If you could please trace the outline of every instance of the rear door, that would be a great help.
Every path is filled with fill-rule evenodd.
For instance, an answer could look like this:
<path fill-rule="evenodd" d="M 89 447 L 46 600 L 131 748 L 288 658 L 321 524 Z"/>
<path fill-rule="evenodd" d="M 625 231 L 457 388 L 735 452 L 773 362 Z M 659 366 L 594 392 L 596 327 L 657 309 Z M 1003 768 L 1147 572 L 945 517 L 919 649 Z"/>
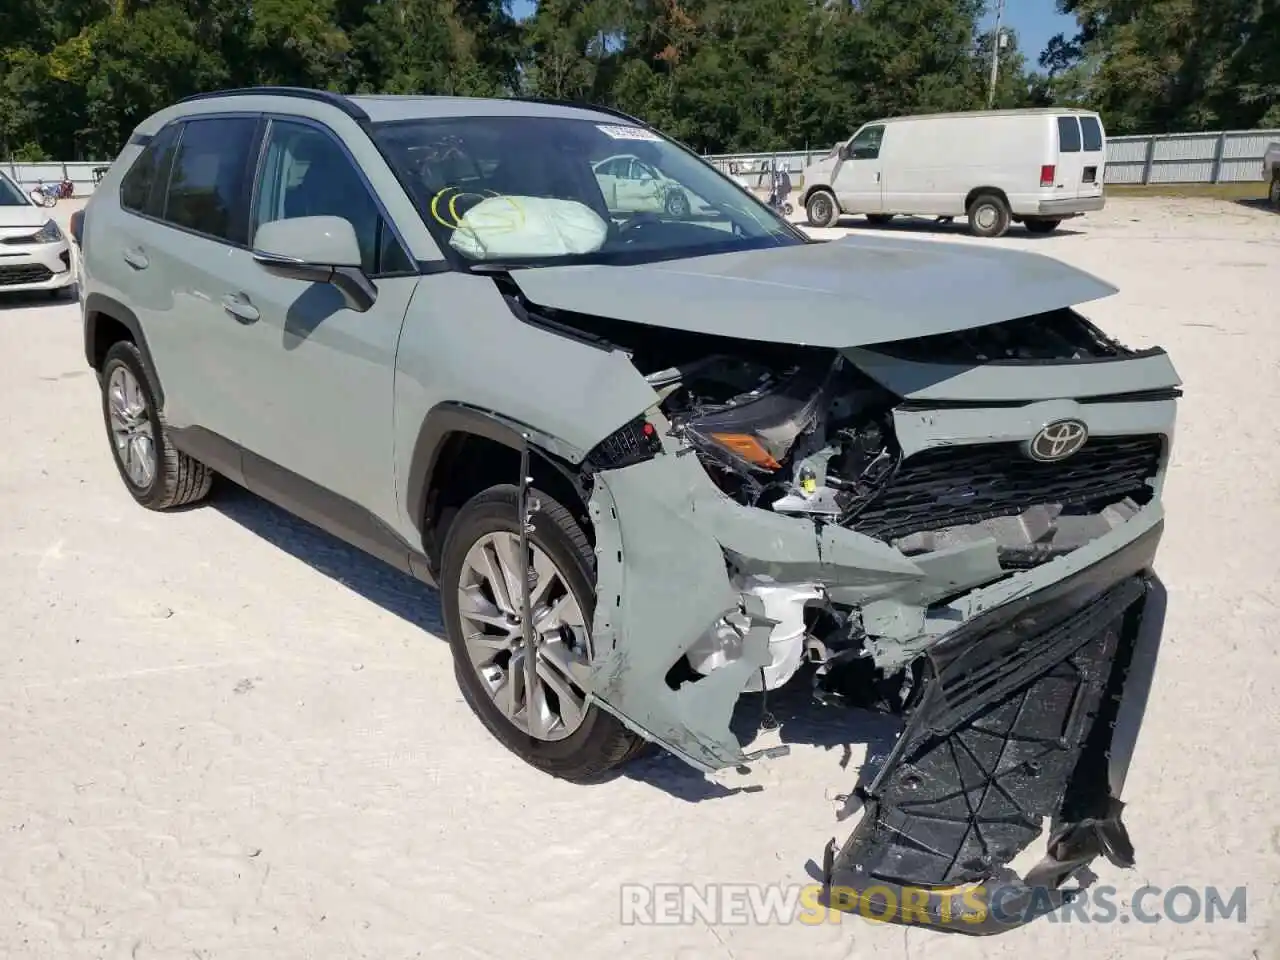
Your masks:
<path fill-rule="evenodd" d="M 1098 116 L 1091 114 L 1084 114 L 1079 117 L 1082 134 L 1082 150 L 1081 154 L 1082 172 L 1077 197 L 1094 197 L 1102 195 L 1105 169 L 1105 131 Z"/>
<path fill-rule="evenodd" d="M 883 210 L 881 150 L 886 130 L 885 124 L 871 124 L 860 129 L 842 152 L 843 158 L 837 167 L 832 184 L 842 210 L 847 213 L 877 213 Z"/>
<path fill-rule="evenodd" d="M 1054 199 L 1077 198 L 1084 175 L 1084 157 L 1082 143 L 1082 134 L 1079 118 L 1075 115 L 1061 115 L 1056 118 L 1058 155 L 1054 179 Z"/>
<path fill-rule="evenodd" d="M 155 221 L 140 237 L 124 237 L 123 259 L 142 278 L 155 281 L 155 301 L 142 319 L 165 391 L 165 409 L 175 426 L 197 426 L 234 440 L 237 426 L 254 412 L 236 386 L 239 356 L 229 330 L 234 325 L 220 303 L 239 255 L 248 255 L 248 194 L 261 133 L 261 115 L 239 113 L 192 116 L 183 121 L 163 182 L 156 183 L 149 210 Z"/>
<path fill-rule="evenodd" d="M 236 354 L 229 352 L 226 327 L 230 322 L 218 303 L 237 252 L 247 249 L 247 197 L 262 119 L 254 113 L 191 116 L 177 126 L 171 142 L 162 133 L 152 144 L 156 154 L 152 176 L 139 164 L 122 183 L 121 205 L 137 214 L 118 235 L 119 257 L 132 273 L 131 287 L 165 393 L 166 416 L 176 426 L 198 426 L 228 438 L 249 410 L 234 387 Z M 136 169 L 141 176 L 131 183 Z"/>

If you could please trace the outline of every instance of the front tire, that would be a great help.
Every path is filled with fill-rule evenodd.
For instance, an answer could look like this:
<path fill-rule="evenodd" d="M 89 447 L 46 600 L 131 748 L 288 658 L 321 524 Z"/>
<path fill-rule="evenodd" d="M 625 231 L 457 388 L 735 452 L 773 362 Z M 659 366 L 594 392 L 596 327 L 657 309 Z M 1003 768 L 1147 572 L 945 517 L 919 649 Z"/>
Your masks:
<path fill-rule="evenodd" d="M 833 227 L 837 223 L 840 213 L 838 205 L 833 194 L 825 190 L 821 190 L 812 194 L 806 203 L 806 214 L 808 222 L 811 226 L 822 228 Z"/>
<path fill-rule="evenodd" d="M 690 213 L 690 203 L 687 194 L 679 188 L 674 188 L 668 193 L 665 204 L 666 213 L 677 219 L 686 219 Z"/>
<path fill-rule="evenodd" d="M 214 475 L 208 467 L 176 449 L 169 440 L 155 398 L 155 393 L 138 348 L 132 342 L 120 341 L 111 346 L 105 356 L 101 373 L 103 417 L 115 464 L 128 491 L 139 504 L 152 510 L 163 510 L 196 502 L 208 495 Z"/>
<path fill-rule="evenodd" d="M 457 678 L 466 702 L 492 735 L 518 757 L 546 773 L 573 782 L 592 782 L 629 760 L 647 743 L 598 705 L 585 705 L 586 693 L 573 678 L 572 668 L 585 669 L 592 657 L 590 627 L 594 611 L 594 553 L 582 526 L 564 506 L 543 491 L 528 491 L 539 503 L 528 538 L 530 555 L 522 565 L 519 556 L 518 491 L 514 485 L 499 485 L 484 491 L 463 506 L 451 524 L 442 556 L 440 593 Z M 534 683 L 528 684 L 519 587 L 521 568 L 532 567 L 531 604 L 537 637 Z"/>
<path fill-rule="evenodd" d="M 967 210 L 970 229 L 973 234 L 986 238 L 998 238 L 1008 231 L 1011 221 L 1011 212 L 1006 202 L 998 194 L 987 193 L 977 196 Z"/>

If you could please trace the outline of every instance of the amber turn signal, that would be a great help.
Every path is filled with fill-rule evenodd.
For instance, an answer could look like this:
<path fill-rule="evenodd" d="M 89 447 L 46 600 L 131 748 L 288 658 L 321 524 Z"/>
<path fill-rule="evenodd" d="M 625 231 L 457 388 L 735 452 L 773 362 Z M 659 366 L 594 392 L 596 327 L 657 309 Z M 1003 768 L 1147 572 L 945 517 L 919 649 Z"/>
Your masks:
<path fill-rule="evenodd" d="M 727 433 L 711 433 L 710 437 L 724 447 L 751 464 L 770 470 L 776 470 L 781 466 L 778 462 L 760 442 L 757 438 L 749 434 Z"/>

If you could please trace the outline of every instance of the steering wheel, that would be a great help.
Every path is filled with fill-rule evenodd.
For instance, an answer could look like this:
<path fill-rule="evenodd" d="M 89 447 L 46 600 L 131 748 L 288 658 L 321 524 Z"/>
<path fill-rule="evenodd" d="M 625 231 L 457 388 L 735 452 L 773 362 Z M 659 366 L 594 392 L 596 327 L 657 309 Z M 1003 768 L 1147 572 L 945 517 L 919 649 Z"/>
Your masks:
<path fill-rule="evenodd" d="M 658 214 L 651 212 L 639 212 L 634 214 L 623 224 L 619 227 L 618 234 L 620 238 L 625 237 L 628 233 L 646 225 L 659 224 L 663 222 L 661 218 Z"/>

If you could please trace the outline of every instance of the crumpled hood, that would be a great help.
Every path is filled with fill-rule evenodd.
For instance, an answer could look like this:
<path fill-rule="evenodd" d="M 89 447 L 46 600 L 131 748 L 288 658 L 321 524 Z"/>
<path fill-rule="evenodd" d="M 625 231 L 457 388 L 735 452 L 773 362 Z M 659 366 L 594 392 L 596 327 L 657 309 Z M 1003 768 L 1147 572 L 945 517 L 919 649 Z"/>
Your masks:
<path fill-rule="evenodd" d="M 1118 289 L 1088 273 L 1045 256 L 984 245 L 908 240 L 877 235 L 631 266 L 568 266 L 515 270 L 512 277 L 529 300 L 541 306 L 691 332 L 840 349 L 956 331 L 1040 313 L 1110 296 Z"/>

